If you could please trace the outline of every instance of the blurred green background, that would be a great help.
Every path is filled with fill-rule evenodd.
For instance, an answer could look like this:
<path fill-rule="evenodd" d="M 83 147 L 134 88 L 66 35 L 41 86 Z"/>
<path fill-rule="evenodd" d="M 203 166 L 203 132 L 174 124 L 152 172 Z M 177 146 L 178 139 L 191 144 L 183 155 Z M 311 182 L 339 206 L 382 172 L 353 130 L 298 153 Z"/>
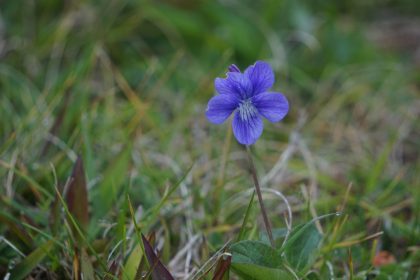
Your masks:
<path fill-rule="evenodd" d="M 282 123 L 266 123 L 263 135 L 253 148 L 259 173 L 266 186 L 284 191 L 292 205 L 296 225 L 317 215 L 343 210 L 345 217 L 323 223 L 326 240 L 320 256 L 313 269 L 321 275 L 330 275 L 330 263 L 336 277 L 348 277 L 351 269 L 362 279 L 373 276 L 397 279 L 415 279 L 420 263 L 420 180 L 418 176 L 420 165 L 420 2 L 412 0 L 392 1 L 304 1 L 280 0 L 250 1 L 179 0 L 155 1 L 76 1 L 23 1 L 3 1 L 0 5 L 0 148 L 1 214 L 0 235 L 5 238 L 0 244 L 0 275 L 4 274 L 50 236 L 54 236 L 71 252 L 58 248 L 32 272 L 33 277 L 42 272 L 58 279 L 70 277 L 74 251 L 70 232 L 65 224 L 51 225 L 56 203 L 55 186 L 64 187 L 78 154 L 83 158 L 88 188 L 90 222 L 87 239 L 93 243 L 103 239 L 105 245 L 98 252 L 107 266 L 113 260 L 129 272 L 133 265 L 128 263 L 136 244 L 133 237 L 125 250 L 120 251 L 119 242 L 134 235 L 126 198 L 129 194 L 144 232 L 156 231 L 165 264 L 182 279 L 193 275 L 210 256 L 226 242 L 237 235 L 249 198 L 245 191 L 252 188 L 243 149 L 230 134 L 229 124 L 218 126 L 207 123 L 204 114 L 207 102 L 214 93 L 213 79 L 224 75 L 228 66 L 233 63 L 244 69 L 257 60 L 269 61 L 276 73 L 275 90 L 284 93 L 290 101 L 291 111 Z M 193 248 L 192 259 L 189 264 L 169 263 L 196 233 L 202 239 Z M 142 220 L 143 214 L 160 203 L 167 189 L 181 179 L 191 165 L 192 169 L 155 216 Z M 274 227 L 285 226 L 280 216 L 285 207 L 275 197 L 266 197 Z M 395 259 L 395 263 L 383 267 L 373 266 L 374 255 L 387 250 Z M 258 208 L 254 207 L 248 238 L 258 238 Z M 96 276 L 103 276 L 105 270 L 94 263 Z M 369 238 L 379 232 L 383 232 L 379 237 Z"/>

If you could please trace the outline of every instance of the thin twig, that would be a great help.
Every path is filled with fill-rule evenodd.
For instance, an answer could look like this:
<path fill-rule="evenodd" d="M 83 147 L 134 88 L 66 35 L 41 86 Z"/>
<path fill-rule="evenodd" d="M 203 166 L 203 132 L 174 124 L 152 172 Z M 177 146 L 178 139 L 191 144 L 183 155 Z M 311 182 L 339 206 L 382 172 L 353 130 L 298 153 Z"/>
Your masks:
<path fill-rule="evenodd" d="M 265 227 L 272 247 L 275 247 L 275 245 L 272 233 L 271 227 L 263 201 L 262 197 L 261 190 L 258 179 L 255 166 L 252 157 L 251 151 L 249 146 L 246 146 L 247 153 L 250 166 L 250 170 L 253 178 L 254 184 L 259 202 L 264 222 Z"/>

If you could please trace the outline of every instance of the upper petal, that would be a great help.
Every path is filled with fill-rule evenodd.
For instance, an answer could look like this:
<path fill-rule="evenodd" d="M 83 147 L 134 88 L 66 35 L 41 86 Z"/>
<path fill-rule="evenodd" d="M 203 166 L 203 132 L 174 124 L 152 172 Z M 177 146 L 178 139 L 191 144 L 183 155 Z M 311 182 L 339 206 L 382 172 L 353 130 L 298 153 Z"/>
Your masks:
<path fill-rule="evenodd" d="M 261 115 L 270 121 L 275 122 L 279 121 L 284 118 L 287 114 L 289 110 L 289 104 L 287 100 L 283 94 L 279 93 L 269 92 L 265 92 L 252 97 L 252 103 L 257 109 L 260 115 Z"/>
<path fill-rule="evenodd" d="M 226 78 L 216 78 L 214 84 L 216 90 L 219 94 L 223 94 L 230 95 L 228 94 L 236 95 L 236 88 L 234 84 Z"/>
<path fill-rule="evenodd" d="M 235 95 L 223 94 L 213 96 L 208 103 L 206 112 L 206 116 L 209 121 L 216 124 L 220 124 L 224 122 L 238 106 L 239 102 Z"/>
<path fill-rule="evenodd" d="M 244 74 L 248 77 L 252 84 L 253 88 L 253 95 L 256 95 L 260 93 L 265 92 L 273 86 L 274 82 L 274 73 L 270 65 L 263 61 L 258 61 L 253 65 L 246 69 Z"/>
<path fill-rule="evenodd" d="M 232 64 L 228 67 L 228 71 L 231 72 L 239 72 L 239 73 L 241 72 L 238 66 L 234 64 Z"/>
<path fill-rule="evenodd" d="M 215 78 L 215 88 L 218 93 L 223 94 L 235 95 L 237 98 L 242 99 L 251 96 L 250 93 L 252 93 L 252 84 L 248 77 L 243 74 L 239 72 L 227 72 L 227 78 L 223 79 L 224 78 Z"/>
<path fill-rule="evenodd" d="M 234 116 L 232 124 L 233 131 L 234 135 L 238 142 L 244 145 L 250 145 L 255 143 L 257 139 L 261 136 L 263 129 L 263 122 L 261 118 L 258 114 L 254 114 L 245 120 L 241 118 L 239 112 L 237 111 Z"/>

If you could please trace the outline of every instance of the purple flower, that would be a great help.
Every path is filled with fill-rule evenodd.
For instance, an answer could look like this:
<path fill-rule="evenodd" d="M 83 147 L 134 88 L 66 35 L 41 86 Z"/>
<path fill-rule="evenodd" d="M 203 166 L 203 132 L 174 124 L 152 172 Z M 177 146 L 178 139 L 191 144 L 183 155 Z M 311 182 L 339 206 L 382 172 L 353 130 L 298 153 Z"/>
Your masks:
<path fill-rule="evenodd" d="M 206 112 L 206 115 L 209 121 L 216 124 L 222 124 L 233 112 L 234 114 L 232 125 L 233 132 L 239 143 L 246 145 L 251 145 L 261 136 L 263 129 L 263 125 L 262 116 L 271 122 L 277 122 L 284 118 L 290 108 L 287 100 L 281 93 L 269 92 L 274 83 L 274 74 L 272 68 L 268 63 L 261 61 L 257 61 L 254 65 L 250 66 L 242 74 L 236 65 L 229 66 L 226 78 L 215 78 L 215 88 L 219 94 L 210 99 Z"/>

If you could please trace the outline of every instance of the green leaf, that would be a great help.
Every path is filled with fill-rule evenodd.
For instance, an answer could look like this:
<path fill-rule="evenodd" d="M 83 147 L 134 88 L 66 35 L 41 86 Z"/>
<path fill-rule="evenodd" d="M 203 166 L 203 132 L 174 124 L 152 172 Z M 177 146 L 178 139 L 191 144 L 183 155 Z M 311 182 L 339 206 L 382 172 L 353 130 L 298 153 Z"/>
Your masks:
<path fill-rule="evenodd" d="M 333 213 L 316 218 L 307 223 L 298 226 L 293 229 L 283 249 L 285 257 L 290 266 L 294 269 L 302 274 L 312 265 L 315 260 L 317 256 L 318 251 L 321 245 L 322 237 L 315 225 L 315 221 L 334 215 L 338 215 L 337 213 Z"/>
<path fill-rule="evenodd" d="M 244 218 L 242 224 L 237 240 L 238 241 L 239 241 L 243 240 L 245 236 L 246 226 L 248 222 L 250 215 L 254 199 L 255 194 L 255 190 L 252 194 L 251 198 L 248 205 Z"/>
<path fill-rule="evenodd" d="M 90 280 L 95 280 L 94 271 L 92 263 L 86 251 L 83 249 L 81 253 L 81 271 L 83 278 L 81 279 Z"/>
<path fill-rule="evenodd" d="M 273 238 L 275 242 L 276 246 L 278 246 L 279 249 L 284 239 L 287 234 L 287 228 L 275 228 L 277 229 L 272 229 Z M 266 232 L 260 232 L 259 236 L 259 240 L 263 242 L 268 245 L 272 245 L 270 243 L 270 241 Z"/>
<path fill-rule="evenodd" d="M 141 260 L 143 256 L 143 252 L 141 247 L 140 244 L 137 244 L 130 254 L 124 266 L 124 270 L 123 279 L 135 279 L 136 273 L 139 266 L 140 260 Z"/>
<path fill-rule="evenodd" d="M 293 279 L 289 272 L 284 268 L 282 259 L 280 253 L 270 246 L 260 241 L 248 241 L 241 241 L 234 244 L 230 247 L 232 255 L 232 267 L 236 273 L 246 279 L 286 279 Z"/>
<path fill-rule="evenodd" d="M 10 275 L 10 279 L 18 280 L 23 279 L 38 265 L 51 250 L 54 244 L 54 240 L 50 240 L 45 243 L 39 247 L 24 259 L 22 262 L 15 266 Z"/>
<path fill-rule="evenodd" d="M 318 231 L 316 227 L 313 223 L 309 223 L 302 226 L 300 226 L 294 231 L 292 231 L 290 239 L 286 242 L 284 250 L 285 256 L 289 264 L 295 269 L 300 272 L 302 272 L 312 264 L 316 257 L 316 254 L 321 244 L 322 236 Z"/>
<path fill-rule="evenodd" d="M 233 269 L 242 279 L 251 280 L 268 280 L 266 279 L 275 280 L 290 280 L 295 279 L 291 274 L 284 269 L 277 269 L 260 266 L 256 265 L 240 263 L 236 263 L 231 265 Z"/>
<path fill-rule="evenodd" d="M 103 217 L 115 204 L 116 198 L 121 189 L 122 184 L 127 177 L 126 175 L 130 162 L 131 151 L 131 147 L 129 144 L 119 155 L 115 157 L 115 161 L 110 164 L 107 169 L 104 173 L 105 175 L 100 188 L 96 189 L 99 191 L 95 195 L 93 201 L 93 208 L 95 211 L 95 217 L 98 219 Z"/>

